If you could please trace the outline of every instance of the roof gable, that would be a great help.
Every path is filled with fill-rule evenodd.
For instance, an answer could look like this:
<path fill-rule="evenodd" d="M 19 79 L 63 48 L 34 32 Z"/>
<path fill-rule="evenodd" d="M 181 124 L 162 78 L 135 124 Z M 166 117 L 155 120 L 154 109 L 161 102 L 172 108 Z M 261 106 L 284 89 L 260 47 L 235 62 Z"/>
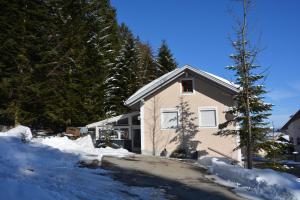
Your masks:
<path fill-rule="evenodd" d="M 182 75 L 187 71 L 190 71 L 213 82 L 230 90 L 231 92 L 236 93 L 239 91 L 238 86 L 231 82 L 225 79 L 212 74 L 204 71 L 196 69 L 188 65 L 185 65 L 184 67 L 176 69 L 156 79 L 144 86 L 136 92 L 125 101 L 125 105 L 131 106 L 138 102 L 142 99 L 149 96 L 150 95 L 167 84 L 176 79 Z"/>

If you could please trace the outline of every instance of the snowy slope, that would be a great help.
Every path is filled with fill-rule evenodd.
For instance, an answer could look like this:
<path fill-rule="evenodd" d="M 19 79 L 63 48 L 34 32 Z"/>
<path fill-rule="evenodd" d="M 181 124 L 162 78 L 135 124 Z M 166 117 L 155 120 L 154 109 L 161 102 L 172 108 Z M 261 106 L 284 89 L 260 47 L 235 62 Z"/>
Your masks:
<path fill-rule="evenodd" d="M 37 141 L 33 142 L 23 143 L 17 135 L 8 136 L 8 133 L 0 133 L 0 199 L 19 200 L 74 200 L 125 199 L 163 199 L 163 195 L 160 191 L 153 188 L 130 187 L 123 184 L 112 179 L 107 175 L 109 171 L 98 169 L 79 168 L 77 164 L 83 154 L 81 150 L 75 149 L 64 151 L 48 146 Z M 114 152 L 110 148 L 109 153 Z M 69 153 L 75 151 L 78 153 Z"/>

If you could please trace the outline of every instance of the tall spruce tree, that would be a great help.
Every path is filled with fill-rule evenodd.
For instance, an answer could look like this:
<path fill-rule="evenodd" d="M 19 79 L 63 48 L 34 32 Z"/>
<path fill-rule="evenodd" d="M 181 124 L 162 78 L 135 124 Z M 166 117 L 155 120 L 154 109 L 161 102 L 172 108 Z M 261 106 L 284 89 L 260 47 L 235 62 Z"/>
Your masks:
<path fill-rule="evenodd" d="M 16 2 L 6 1 L 1 1 L 0 10 L 1 8 L 0 17 L 0 22 L 1 26 L 0 39 L 1 44 L 0 49 L 1 56 L 0 65 L 1 90 L 0 107 L 0 115 L 2 124 L 13 124 L 19 120 L 18 113 L 20 102 L 21 95 L 16 95 L 19 93 L 20 87 L 17 83 L 21 81 L 22 77 L 21 73 L 25 70 L 21 63 L 27 63 L 27 56 L 24 56 L 24 48 L 21 47 L 24 45 L 24 39 L 23 39 L 25 30 L 24 23 L 24 6 Z"/>
<path fill-rule="evenodd" d="M 45 77 L 39 89 L 42 93 L 43 99 L 45 106 L 43 114 L 45 119 L 44 125 L 49 125 L 56 129 L 62 129 L 66 126 L 75 125 L 81 125 L 81 122 L 84 118 L 84 112 L 82 112 L 81 97 L 81 70 L 85 67 L 86 51 L 85 42 L 84 38 L 86 33 L 84 15 L 85 17 L 85 3 L 81 1 L 73 1 L 68 0 L 64 1 L 49 1 L 49 7 L 53 9 L 53 17 L 56 24 L 51 31 L 52 33 L 49 43 L 53 45 L 51 50 L 45 56 L 46 67 L 43 69 L 42 73 Z"/>
<path fill-rule="evenodd" d="M 105 99 L 106 84 L 104 83 L 111 70 L 115 64 L 115 60 L 120 48 L 121 39 L 119 35 L 119 31 L 116 19 L 116 15 L 115 11 L 111 6 L 108 0 L 102 0 L 100 1 L 92 1 L 89 6 L 89 11 L 88 15 L 89 20 L 88 24 L 89 30 L 87 43 L 88 48 L 87 51 L 88 55 L 87 60 L 88 69 L 84 73 L 86 76 L 85 80 L 86 84 L 83 94 L 85 97 L 85 102 L 84 106 L 88 113 L 88 121 L 95 121 L 105 117 Z"/>
<path fill-rule="evenodd" d="M 122 42 L 122 46 L 117 57 L 116 56 L 115 64 L 110 70 L 108 77 L 105 82 L 106 86 L 105 95 L 105 101 L 104 103 L 107 116 L 114 116 L 128 111 L 128 108 L 124 106 L 124 101 L 131 95 L 135 92 L 138 86 L 137 82 L 137 71 L 138 57 L 136 45 L 136 41 L 133 35 L 126 25 L 122 24 L 119 29 L 120 35 Z"/>
<path fill-rule="evenodd" d="M 224 136 L 231 135 L 238 135 L 240 138 L 240 144 L 238 148 L 242 148 L 245 149 L 247 162 L 247 168 L 252 169 L 252 155 L 263 142 L 264 144 L 265 135 L 268 129 L 266 121 L 268 118 L 272 105 L 265 103 L 263 96 L 266 92 L 263 85 L 258 84 L 265 76 L 261 73 L 256 73 L 260 66 L 254 64 L 258 53 L 257 49 L 252 49 L 248 37 L 248 21 L 247 23 L 248 10 L 251 5 L 250 0 L 242 0 L 243 8 L 243 18 L 236 32 L 236 39 L 232 44 L 236 52 L 236 53 L 230 56 L 234 60 L 234 65 L 226 68 L 235 72 L 236 84 L 239 85 L 239 92 L 234 99 L 236 103 L 227 113 L 235 117 L 227 121 L 220 126 L 222 129 L 217 133 Z M 240 126 L 239 130 L 234 130 L 226 129 L 227 125 L 236 123 Z"/>
<path fill-rule="evenodd" d="M 162 75 L 171 71 L 177 68 L 177 64 L 165 40 L 163 40 L 158 52 L 157 58 L 157 62 L 159 66 L 160 70 L 160 74 L 158 75 Z"/>
<path fill-rule="evenodd" d="M 139 60 L 138 64 L 139 74 L 139 83 L 140 87 L 150 82 L 158 77 L 159 77 L 158 68 L 156 67 L 158 67 L 155 61 L 152 49 L 150 45 L 146 43 L 147 44 L 142 43 L 138 38 L 137 40 L 138 56 Z"/>
<path fill-rule="evenodd" d="M 53 8 L 56 23 L 56 27 L 54 27 L 52 40 L 54 44 L 50 57 L 52 65 L 43 72 L 48 76 L 41 89 L 45 92 L 43 96 L 47 96 L 44 114 L 46 121 L 55 126 L 59 127 L 84 125 L 89 122 L 98 120 L 104 117 L 103 106 L 103 84 L 105 76 L 112 65 L 119 45 L 119 40 L 116 27 L 115 11 L 110 6 L 109 1 L 105 0 L 99 1 L 70 1 L 50 1 L 51 8 Z M 51 84 L 51 88 L 46 86 Z"/>
<path fill-rule="evenodd" d="M 22 1 L 18 2 L 12 1 L 1 1 L 0 23 L 2 28 L 0 32 L 1 38 L 1 45 L 0 49 L 1 55 L 0 66 L 1 76 L 0 74 L 1 93 L 0 112 L 1 124 L 16 124 L 21 123 L 27 125 L 37 124 L 42 107 L 37 97 L 38 93 L 39 93 L 33 79 L 33 73 L 41 66 L 40 63 L 44 53 L 47 49 L 48 26 L 51 26 L 48 19 L 48 9 L 43 1 L 34 0 L 32 1 Z"/>

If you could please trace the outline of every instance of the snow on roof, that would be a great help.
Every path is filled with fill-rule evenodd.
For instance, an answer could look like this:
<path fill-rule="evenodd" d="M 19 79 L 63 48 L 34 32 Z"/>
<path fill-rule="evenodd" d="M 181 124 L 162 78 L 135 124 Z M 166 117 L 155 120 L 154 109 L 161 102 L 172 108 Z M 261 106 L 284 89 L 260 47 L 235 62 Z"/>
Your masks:
<path fill-rule="evenodd" d="M 281 137 L 288 141 L 290 141 L 289 136 L 290 135 L 284 135 Z"/>
<path fill-rule="evenodd" d="M 139 114 L 139 112 L 137 111 L 135 112 L 133 112 L 120 115 L 113 117 L 100 121 L 96 122 L 86 125 L 87 128 L 93 128 L 99 126 L 103 126 L 107 124 L 115 122 L 121 119 L 127 118 L 131 116 L 133 116 Z"/>
<path fill-rule="evenodd" d="M 175 79 L 183 74 L 185 70 L 189 70 L 199 75 L 217 83 L 217 84 L 222 85 L 227 88 L 233 91 L 234 92 L 238 92 L 238 85 L 235 84 L 225 79 L 210 73 L 206 72 L 202 70 L 196 69 L 188 65 L 186 65 L 181 68 L 178 68 L 154 80 L 141 88 L 131 96 L 125 101 L 125 105 L 129 105 L 128 106 L 132 105 L 143 98 L 151 94 L 155 91 L 171 81 Z"/>
<path fill-rule="evenodd" d="M 210 75 L 210 76 L 214 76 L 213 77 L 222 81 L 237 88 L 239 88 L 239 85 L 235 84 L 235 83 L 223 78 L 218 76 L 202 70 L 200 70 Z"/>
<path fill-rule="evenodd" d="M 160 77 L 147 84 L 138 90 L 131 96 L 128 99 L 128 100 L 134 97 L 143 91 L 149 88 L 158 83 L 159 83 L 167 77 L 171 75 L 180 70 L 181 69 L 177 68 L 176 69 L 172 71 L 167 73 Z"/>

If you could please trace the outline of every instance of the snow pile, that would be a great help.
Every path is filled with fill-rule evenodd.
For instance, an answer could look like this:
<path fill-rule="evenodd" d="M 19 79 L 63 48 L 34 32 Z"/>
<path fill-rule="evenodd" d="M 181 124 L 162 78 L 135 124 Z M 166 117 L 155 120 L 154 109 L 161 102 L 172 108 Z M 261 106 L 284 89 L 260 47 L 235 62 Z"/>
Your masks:
<path fill-rule="evenodd" d="M 78 160 L 78 156 L 74 154 L 65 153 L 58 149 L 52 148 L 36 141 L 34 142 L 23 143 L 17 137 L 8 137 L 13 134 L 1 133 L 0 142 L 0 178 L 0 199 L 19 200 L 19 199 L 30 200 L 71 200 L 91 199 L 95 200 L 118 199 L 148 200 L 155 199 L 163 199 L 164 195 L 160 190 L 152 188 L 134 187 L 128 186 L 112 179 L 107 175 L 111 172 L 99 168 L 95 169 L 81 168 L 77 165 Z M 66 146 L 65 151 L 77 151 L 80 146 L 85 153 L 92 149 L 87 145 L 89 138 L 84 138 L 78 141 L 70 141 L 66 138 L 52 138 L 42 142 L 59 147 Z M 56 142 L 59 144 L 54 144 Z"/>
<path fill-rule="evenodd" d="M 125 157 L 129 155 L 131 155 L 133 154 L 127 151 L 128 150 L 121 148 L 117 149 L 109 148 L 111 147 L 107 147 L 105 148 L 101 148 L 97 149 L 97 151 L 98 153 L 103 155 L 104 156 L 122 157 Z"/>
<path fill-rule="evenodd" d="M 16 126 L 16 127 L 9 130 L 5 132 L 0 132 L 0 136 L 3 136 L 16 137 L 20 138 L 25 141 L 30 141 L 32 138 L 32 134 L 30 128 L 29 128 L 25 126 L 20 125 Z"/>
<path fill-rule="evenodd" d="M 51 137 L 34 139 L 33 142 L 38 143 L 49 146 L 53 148 L 59 149 L 60 151 L 68 153 L 72 153 L 80 156 L 80 160 L 92 160 L 94 159 L 101 160 L 102 156 L 102 154 L 98 154 L 95 149 L 93 145 L 91 137 L 89 135 L 82 138 L 80 138 L 76 140 L 71 140 L 65 136 L 66 137 Z"/>
<path fill-rule="evenodd" d="M 65 137 L 53 137 L 43 138 L 45 139 L 39 138 L 34 140 L 35 142 L 43 144 L 60 150 L 60 151 L 69 153 L 73 153 L 77 155 L 80 155 L 82 161 L 83 160 L 91 160 L 95 159 L 100 160 L 104 156 L 108 156 L 123 157 L 128 156 L 133 154 L 129 152 L 125 149 L 119 148 L 121 149 L 113 149 L 108 147 L 104 148 L 95 148 L 93 144 L 92 139 L 90 135 L 86 136 L 81 138 L 79 138 L 76 140 L 70 140 L 69 138 Z"/>
<path fill-rule="evenodd" d="M 220 178 L 218 182 L 224 185 L 233 186 L 236 188 L 236 193 L 247 192 L 267 199 L 280 200 L 295 200 L 300 199 L 300 179 L 290 174 L 277 172 L 273 170 L 269 169 L 257 169 L 249 170 L 236 165 L 231 165 L 222 161 L 220 161 L 216 158 L 211 158 L 211 165 L 207 166 L 210 172 Z M 201 160 L 200 163 L 204 163 Z"/>
<path fill-rule="evenodd" d="M 30 128 L 20 125 L 16 127 L 5 132 L 0 132 L 0 136 L 4 136 L 21 138 L 24 141 L 30 141 L 34 143 L 46 145 L 60 150 L 60 151 L 68 153 L 72 153 L 76 155 L 79 155 L 81 160 L 87 161 L 96 159 L 101 160 L 103 156 L 108 156 L 123 157 L 128 156 L 133 154 L 124 149 L 120 148 L 121 149 L 113 149 L 108 147 L 104 148 L 96 148 L 94 147 L 92 139 L 90 135 L 83 137 L 79 138 L 76 140 L 72 140 L 67 137 L 61 137 L 55 136 L 44 138 L 32 138 L 32 134 Z"/>

